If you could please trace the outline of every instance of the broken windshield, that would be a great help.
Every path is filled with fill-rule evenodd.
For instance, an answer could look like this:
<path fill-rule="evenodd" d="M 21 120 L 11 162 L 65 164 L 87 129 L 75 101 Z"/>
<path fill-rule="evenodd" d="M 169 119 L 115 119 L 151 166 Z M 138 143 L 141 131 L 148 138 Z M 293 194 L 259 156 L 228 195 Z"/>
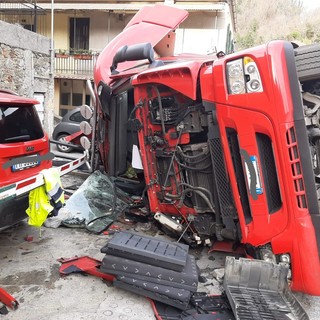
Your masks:
<path fill-rule="evenodd" d="M 66 203 L 65 209 L 74 217 L 84 218 L 86 220 L 87 230 L 98 233 L 102 231 L 116 219 L 129 205 L 131 201 L 130 197 L 125 193 L 115 186 L 111 179 L 107 176 L 99 171 L 96 171 L 91 174 L 74 194 L 70 197 Z"/>

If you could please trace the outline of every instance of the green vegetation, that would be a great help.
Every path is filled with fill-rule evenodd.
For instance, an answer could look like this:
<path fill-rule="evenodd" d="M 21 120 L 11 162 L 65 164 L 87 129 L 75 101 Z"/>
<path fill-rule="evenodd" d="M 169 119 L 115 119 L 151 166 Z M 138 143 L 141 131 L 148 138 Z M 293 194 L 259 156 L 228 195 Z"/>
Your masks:
<path fill-rule="evenodd" d="M 307 44 L 320 42 L 320 8 L 312 12 L 304 9 L 302 0 L 237 0 L 237 32 L 235 36 L 236 44 L 236 50 L 240 50 L 264 43 L 273 40 L 280 39 Z"/>

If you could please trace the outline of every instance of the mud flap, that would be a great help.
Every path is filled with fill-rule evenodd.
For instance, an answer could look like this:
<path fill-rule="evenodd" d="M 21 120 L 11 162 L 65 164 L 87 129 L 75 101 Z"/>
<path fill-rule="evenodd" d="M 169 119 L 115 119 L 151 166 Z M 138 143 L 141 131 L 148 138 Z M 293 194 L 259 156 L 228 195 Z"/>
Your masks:
<path fill-rule="evenodd" d="M 233 257 L 226 257 L 224 284 L 224 289 L 233 310 L 236 319 L 246 320 L 267 319 L 273 320 L 284 319 L 309 320 L 308 316 L 289 288 L 287 281 L 288 267 L 283 264 L 275 264 L 260 260 L 254 260 L 242 258 L 237 260 Z"/>

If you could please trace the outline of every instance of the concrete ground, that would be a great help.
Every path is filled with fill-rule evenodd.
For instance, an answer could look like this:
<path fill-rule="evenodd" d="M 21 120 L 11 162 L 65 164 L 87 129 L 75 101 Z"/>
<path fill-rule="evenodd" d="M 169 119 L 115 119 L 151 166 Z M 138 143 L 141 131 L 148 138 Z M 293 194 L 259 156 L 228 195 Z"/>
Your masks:
<path fill-rule="evenodd" d="M 153 313 L 149 303 L 145 298 L 116 289 L 105 283 L 99 278 L 92 276 L 85 276 L 76 274 L 65 277 L 60 277 L 59 272 L 60 263 L 56 260 L 62 257 L 67 258 L 86 255 L 101 260 L 104 255 L 100 253 L 100 249 L 107 241 L 107 237 L 90 234 L 83 230 L 62 228 L 55 229 L 43 228 L 40 235 L 39 230 L 22 223 L 14 228 L 8 229 L 0 235 L 0 282 L 1 286 L 16 298 L 19 303 L 18 309 L 9 313 L 5 319 L 20 320 L 35 320 L 46 319 L 50 320 L 111 319 L 130 319 L 134 320 L 153 319 Z M 26 235 L 34 237 L 31 242 L 25 241 Z"/>
<path fill-rule="evenodd" d="M 41 230 L 30 226 L 25 221 L 0 233 L 0 286 L 16 298 L 19 303 L 18 309 L 14 311 L 9 310 L 9 314 L 0 317 L 9 320 L 79 320 L 83 319 L 88 320 L 144 320 L 155 319 L 154 313 L 148 300 L 140 296 L 116 288 L 96 277 L 88 275 L 74 274 L 64 277 L 60 277 L 59 270 L 60 264 L 56 259 L 78 256 L 88 256 L 101 260 L 104 255 L 99 251 L 112 236 L 91 234 L 82 229 L 75 229 L 60 227 L 56 229 L 42 227 Z M 204 247 L 191 251 L 196 257 L 199 268 L 206 281 L 199 285 L 199 291 L 215 294 L 221 293 L 221 286 L 215 278 L 217 274 L 214 269 L 223 266 L 225 254 L 217 253 L 208 255 L 208 248 Z M 311 320 L 320 319 L 320 298 L 297 294 L 299 300 L 307 312 Z M 139 223 L 133 226 L 121 225 L 125 229 L 133 229 L 139 232 L 146 230 L 156 236 L 163 236 L 154 226 Z M 63 183 L 68 184 L 72 182 L 80 183 L 84 176 L 73 173 L 63 179 Z M 27 236 L 32 238 L 27 241 Z"/>

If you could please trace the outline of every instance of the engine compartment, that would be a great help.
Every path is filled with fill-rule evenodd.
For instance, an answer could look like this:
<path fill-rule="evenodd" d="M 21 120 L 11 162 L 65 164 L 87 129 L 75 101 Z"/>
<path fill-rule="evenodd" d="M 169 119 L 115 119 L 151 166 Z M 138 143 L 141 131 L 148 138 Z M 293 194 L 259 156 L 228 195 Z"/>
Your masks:
<path fill-rule="evenodd" d="M 123 121 L 123 116 L 110 115 L 111 120 L 108 130 L 108 137 L 110 145 L 114 152 L 109 152 L 109 164 L 116 179 L 116 186 L 123 187 L 120 181 L 132 182 L 134 191 L 138 183 L 143 184 L 145 188 L 138 193 L 145 199 L 151 215 L 158 221 L 165 231 L 182 238 L 189 244 L 211 243 L 213 239 L 221 240 L 228 239 L 236 241 L 240 239 L 237 216 L 230 189 L 219 137 L 214 134 L 218 129 L 215 125 L 211 110 L 202 103 L 201 98 L 195 101 L 175 90 L 163 85 L 146 85 L 139 88 L 139 104 L 133 105 L 133 90 L 127 90 L 125 99 L 118 99 L 124 94 L 114 95 L 119 106 L 118 110 L 125 110 L 128 121 Z M 148 164 L 143 166 L 143 170 L 131 167 L 134 155 L 132 151 L 136 145 Z M 135 172 L 128 181 L 128 171 Z M 124 108 L 123 101 L 128 102 Z M 114 134 L 113 128 L 118 128 Z M 123 167 L 124 160 L 127 165 Z"/>

